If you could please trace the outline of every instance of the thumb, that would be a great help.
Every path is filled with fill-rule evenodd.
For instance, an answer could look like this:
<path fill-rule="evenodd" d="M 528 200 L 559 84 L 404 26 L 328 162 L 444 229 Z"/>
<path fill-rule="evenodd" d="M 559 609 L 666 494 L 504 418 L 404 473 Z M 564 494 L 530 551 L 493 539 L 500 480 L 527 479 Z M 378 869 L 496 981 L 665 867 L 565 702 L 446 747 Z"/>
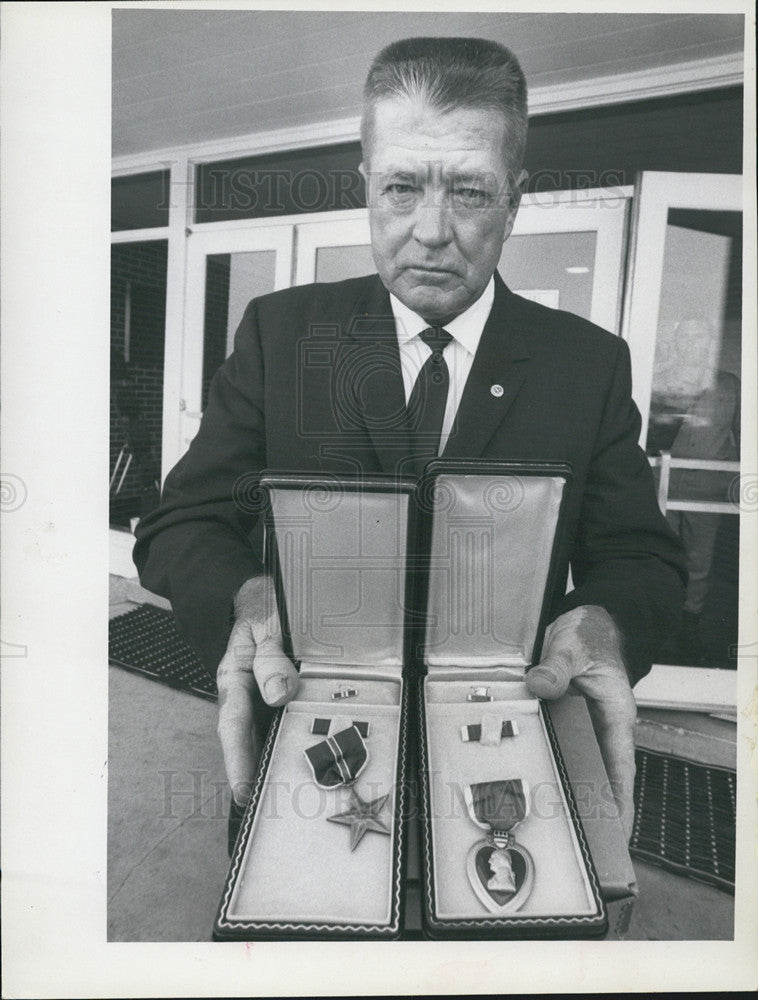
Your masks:
<path fill-rule="evenodd" d="M 279 641 L 274 637 L 265 639 L 257 645 L 253 666 L 253 670 L 258 687 L 265 702 L 272 707 L 278 707 L 289 701 L 295 694 L 299 685 L 299 676 L 292 662 L 285 654 Z"/>
<path fill-rule="evenodd" d="M 565 693 L 573 676 L 567 658 L 563 656 L 553 654 L 545 657 L 540 664 L 531 668 L 526 675 L 526 685 L 530 693 L 537 697 L 548 699 L 558 698 Z"/>

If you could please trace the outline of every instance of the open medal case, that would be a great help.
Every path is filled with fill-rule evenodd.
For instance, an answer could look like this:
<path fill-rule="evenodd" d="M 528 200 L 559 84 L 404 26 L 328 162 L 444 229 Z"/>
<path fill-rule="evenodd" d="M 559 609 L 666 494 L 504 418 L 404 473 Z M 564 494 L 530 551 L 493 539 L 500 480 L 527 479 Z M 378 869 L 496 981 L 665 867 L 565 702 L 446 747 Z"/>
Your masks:
<path fill-rule="evenodd" d="M 418 689 L 420 721 L 420 776 L 425 930 L 429 937 L 600 937 L 608 926 L 600 889 L 549 716 L 524 685 L 525 672 L 539 659 L 570 468 L 562 465 L 493 463 L 437 460 L 429 465 L 419 487 L 420 571 L 416 603 L 425 620 L 416 638 L 417 657 L 425 670 Z"/>
<path fill-rule="evenodd" d="M 406 624 L 407 555 L 414 528 L 414 482 L 379 477 L 358 479 L 271 475 L 261 481 L 266 504 L 267 561 L 274 576 L 286 650 L 300 669 L 300 686 L 295 698 L 277 713 L 262 753 L 257 779 L 235 846 L 214 930 L 216 940 L 268 938 L 390 938 L 399 936 L 402 916 L 403 826 L 407 724 L 407 688 L 403 675 L 408 643 Z"/>

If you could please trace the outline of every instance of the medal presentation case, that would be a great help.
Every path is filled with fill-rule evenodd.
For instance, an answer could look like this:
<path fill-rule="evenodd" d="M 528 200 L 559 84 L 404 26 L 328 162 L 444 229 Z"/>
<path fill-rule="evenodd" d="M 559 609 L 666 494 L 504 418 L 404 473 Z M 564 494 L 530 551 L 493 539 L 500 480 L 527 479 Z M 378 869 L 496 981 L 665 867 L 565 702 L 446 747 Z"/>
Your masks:
<path fill-rule="evenodd" d="M 430 937 L 600 937 L 608 926 L 599 886 L 549 716 L 526 688 L 524 677 L 529 665 L 538 663 L 570 469 L 562 465 L 492 463 L 438 460 L 430 464 L 419 487 L 420 571 L 417 605 L 425 620 L 415 644 L 426 675 L 419 681 L 420 731 L 420 778 L 425 930 Z"/>
<path fill-rule="evenodd" d="M 402 838 L 405 786 L 407 690 L 402 671 L 406 662 L 407 552 L 414 525 L 413 482 L 372 478 L 357 481 L 272 474 L 261 481 L 266 504 L 267 559 L 274 576 L 286 650 L 299 667 L 300 685 L 295 698 L 283 707 L 273 723 L 262 753 L 257 779 L 234 850 L 214 930 L 216 940 L 267 938 L 391 938 L 400 935 L 404 857 Z"/>

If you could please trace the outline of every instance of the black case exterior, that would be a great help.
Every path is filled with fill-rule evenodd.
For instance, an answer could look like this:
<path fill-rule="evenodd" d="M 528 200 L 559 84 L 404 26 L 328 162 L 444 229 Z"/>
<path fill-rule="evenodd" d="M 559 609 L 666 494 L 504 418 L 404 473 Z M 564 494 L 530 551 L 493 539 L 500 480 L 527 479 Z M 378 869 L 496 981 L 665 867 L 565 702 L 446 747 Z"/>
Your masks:
<path fill-rule="evenodd" d="M 427 736 L 427 720 L 423 625 L 417 625 L 414 638 L 414 649 L 421 674 L 416 687 L 419 718 L 419 782 L 421 861 L 421 875 L 423 883 L 423 931 L 431 939 L 496 939 L 589 938 L 602 937 L 607 931 L 607 916 L 597 876 L 549 713 L 539 706 L 539 715 L 543 721 L 570 817 L 573 825 L 596 909 L 594 915 L 531 917 L 517 913 L 501 916 L 480 916 L 464 919 L 438 917 L 434 883 L 435 858 L 433 847 Z M 416 585 L 414 599 L 416 621 L 424 620 L 428 612 L 428 575 L 423 571 L 429 560 L 434 512 L 434 488 L 438 475 L 497 476 L 557 476 L 568 482 L 572 471 L 566 464 L 496 462 L 440 459 L 430 462 L 419 485 L 420 504 Z M 565 490 L 553 543 L 544 596 L 533 651 L 533 662 L 538 662 L 549 612 L 548 599 L 557 568 L 556 564 L 565 507 Z"/>
<path fill-rule="evenodd" d="M 407 803 L 408 711 L 410 688 L 406 674 L 409 650 L 409 630 L 405 629 L 399 724 L 399 740 L 396 772 L 393 823 L 395 830 L 392 870 L 390 917 L 386 924 L 343 921 L 333 923 L 294 918 L 290 920 L 243 919 L 229 914 L 235 887 L 243 872 L 244 858 L 271 765 L 278 734 L 283 723 L 286 707 L 277 710 L 271 723 L 259 763 L 255 785 L 237 837 L 214 926 L 213 939 L 219 941 L 244 940 L 369 940 L 395 939 L 400 936 L 403 925 L 406 854 L 405 842 Z M 261 481 L 266 529 L 267 564 L 273 573 L 286 653 L 292 655 L 280 563 L 277 553 L 275 526 L 269 492 L 274 488 L 302 490 L 306 489 L 398 493 L 408 493 L 408 542 L 415 536 L 415 506 L 413 502 L 414 482 L 387 477 L 307 477 L 300 474 L 266 474 Z M 410 604 L 410 576 L 407 574 L 405 608 Z"/>

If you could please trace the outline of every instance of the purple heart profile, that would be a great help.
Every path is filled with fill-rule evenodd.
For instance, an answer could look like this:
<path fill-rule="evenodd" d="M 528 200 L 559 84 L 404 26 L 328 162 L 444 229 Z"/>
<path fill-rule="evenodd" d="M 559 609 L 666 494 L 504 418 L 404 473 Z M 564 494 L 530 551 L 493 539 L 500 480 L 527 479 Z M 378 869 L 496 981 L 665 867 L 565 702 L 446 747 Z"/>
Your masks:
<path fill-rule="evenodd" d="M 468 876 L 476 895 L 490 912 L 498 914 L 514 912 L 522 906 L 532 889 L 534 878 L 534 866 L 530 853 L 519 844 L 512 843 L 506 848 L 498 848 L 485 841 L 479 841 L 472 846 L 467 861 Z"/>

